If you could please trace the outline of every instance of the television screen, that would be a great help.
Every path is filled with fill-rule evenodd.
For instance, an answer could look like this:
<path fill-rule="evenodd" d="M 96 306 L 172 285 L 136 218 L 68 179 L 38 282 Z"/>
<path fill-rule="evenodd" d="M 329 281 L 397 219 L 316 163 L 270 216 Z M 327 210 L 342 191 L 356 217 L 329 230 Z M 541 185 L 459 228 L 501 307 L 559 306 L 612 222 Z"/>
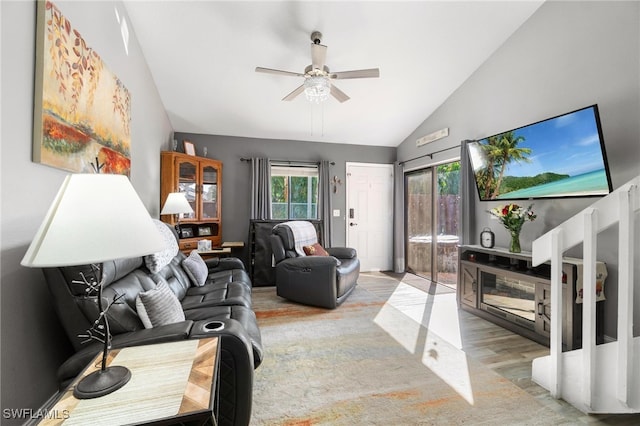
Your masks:
<path fill-rule="evenodd" d="M 588 107 L 483 139 L 468 143 L 469 153 L 480 201 L 541 198 L 602 196 L 611 192 L 612 188 L 603 141 L 597 105 L 593 105 Z"/>

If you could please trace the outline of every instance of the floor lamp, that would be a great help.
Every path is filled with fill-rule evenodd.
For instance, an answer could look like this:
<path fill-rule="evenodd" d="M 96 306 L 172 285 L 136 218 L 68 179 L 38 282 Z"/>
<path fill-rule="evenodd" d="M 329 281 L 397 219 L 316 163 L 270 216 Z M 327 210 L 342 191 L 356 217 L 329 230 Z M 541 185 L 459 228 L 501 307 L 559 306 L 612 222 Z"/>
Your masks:
<path fill-rule="evenodd" d="M 164 250 L 164 242 L 154 222 L 126 176 L 106 174 L 75 174 L 67 176 L 20 264 L 29 267 L 59 267 L 91 264 L 95 277 L 80 277 L 87 286 L 88 295 L 96 297 L 99 315 L 92 327 L 87 332 L 88 338 L 103 343 L 103 355 L 101 368 L 82 379 L 74 390 L 74 396 L 80 399 L 94 398 L 108 394 L 122 387 L 130 380 L 131 373 L 125 366 L 106 366 L 107 357 L 111 344 L 111 338 L 106 312 L 113 301 L 104 308 L 102 297 L 102 263 L 109 260 L 142 256 Z"/>

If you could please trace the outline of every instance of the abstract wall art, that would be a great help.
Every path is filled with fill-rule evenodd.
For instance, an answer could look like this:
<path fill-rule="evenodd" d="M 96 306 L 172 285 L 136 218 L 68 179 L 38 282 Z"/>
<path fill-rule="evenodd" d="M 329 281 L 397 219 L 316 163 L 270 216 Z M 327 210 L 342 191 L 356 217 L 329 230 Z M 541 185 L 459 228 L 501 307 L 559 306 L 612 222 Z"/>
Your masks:
<path fill-rule="evenodd" d="M 99 55 L 87 42 L 80 33 L 51 1 L 38 1 L 37 25 L 34 115 L 33 161 L 39 163 L 77 173 L 108 173 L 129 175 L 131 165 L 130 154 L 131 144 L 130 131 L 131 97 L 127 89 L 117 76 L 109 71 Z"/>

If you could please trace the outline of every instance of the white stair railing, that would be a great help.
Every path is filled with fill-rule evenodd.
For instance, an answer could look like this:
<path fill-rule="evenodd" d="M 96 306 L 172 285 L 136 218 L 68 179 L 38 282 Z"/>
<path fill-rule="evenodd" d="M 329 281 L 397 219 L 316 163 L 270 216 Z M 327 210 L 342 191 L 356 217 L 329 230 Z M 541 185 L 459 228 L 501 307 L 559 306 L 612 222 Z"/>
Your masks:
<path fill-rule="evenodd" d="M 582 406 L 591 412 L 594 399 L 597 358 L 595 332 L 597 234 L 618 223 L 619 227 L 618 262 L 619 267 L 618 276 L 618 368 L 616 390 L 616 397 L 623 406 L 628 407 L 633 387 L 633 363 L 635 359 L 633 337 L 633 266 L 635 257 L 634 226 L 634 215 L 640 208 L 640 175 L 621 187 L 534 241 L 532 251 L 532 261 L 534 266 L 551 261 L 551 293 L 550 384 L 549 391 L 554 398 L 561 398 L 563 394 L 562 335 L 562 257 L 567 250 L 583 243 L 583 300 L 582 336 Z"/>
<path fill-rule="evenodd" d="M 635 231 L 634 220 L 634 214 L 638 209 L 639 200 L 638 189 L 640 185 L 636 183 L 635 188 L 619 193 L 619 207 L 620 213 L 619 230 L 620 236 L 625 235 L 629 238 L 619 238 L 619 276 L 618 289 L 619 295 L 618 308 L 619 312 L 617 333 L 618 337 L 618 387 L 617 399 L 627 407 L 630 398 L 631 383 L 633 376 L 634 347 L 633 342 L 633 308 L 634 292 L 633 288 L 634 276 L 634 245 L 633 237 Z"/>

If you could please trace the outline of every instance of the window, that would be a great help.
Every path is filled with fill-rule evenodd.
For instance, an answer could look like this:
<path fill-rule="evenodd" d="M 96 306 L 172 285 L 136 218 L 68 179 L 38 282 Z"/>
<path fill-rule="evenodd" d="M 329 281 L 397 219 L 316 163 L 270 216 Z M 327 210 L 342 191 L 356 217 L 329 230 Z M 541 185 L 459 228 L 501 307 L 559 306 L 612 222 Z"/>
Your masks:
<path fill-rule="evenodd" d="M 271 219 L 317 219 L 318 185 L 318 168 L 314 165 L 279 165 L 273 164 L 271 167 Z"/>

